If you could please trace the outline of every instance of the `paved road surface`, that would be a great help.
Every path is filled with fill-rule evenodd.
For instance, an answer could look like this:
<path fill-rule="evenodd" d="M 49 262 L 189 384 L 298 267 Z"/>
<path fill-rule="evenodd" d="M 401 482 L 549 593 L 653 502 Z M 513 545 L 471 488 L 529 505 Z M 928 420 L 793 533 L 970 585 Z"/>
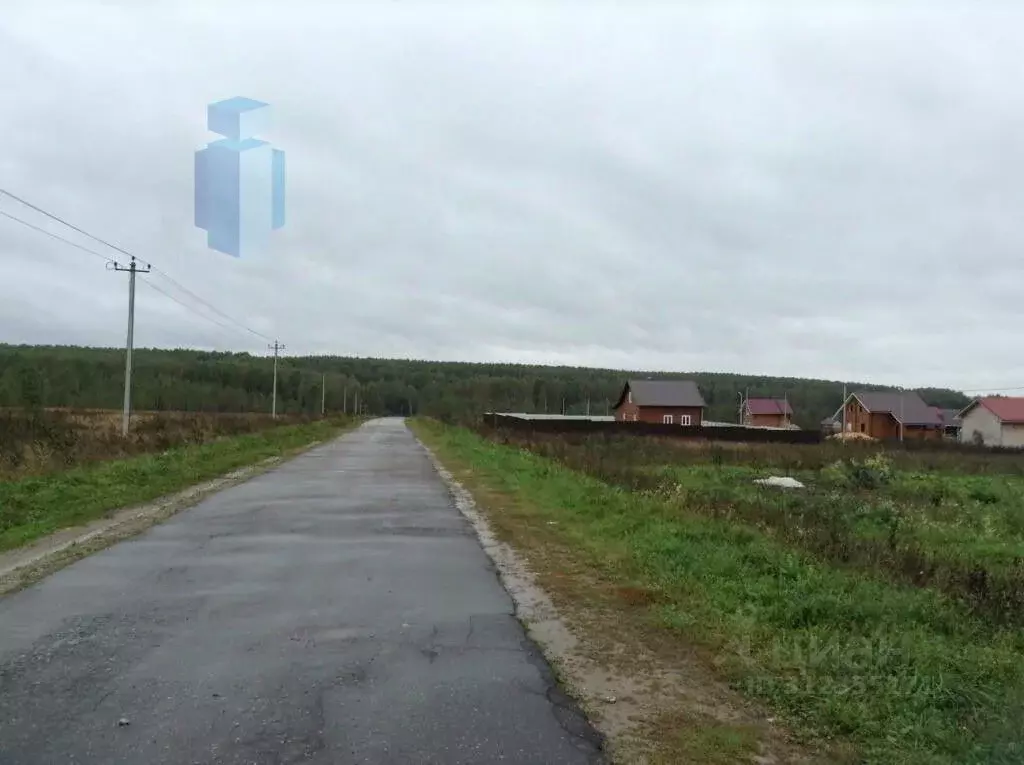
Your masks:
<path fill-rule="evenodd" d="M 0 764 L 65 764 L 362 763 L 600 763 L 596 734 L 555 687 L 548 667 L 512 616 L 512 605 L 467 523 L 462 519 L 422 450 L 400 419 L 376 420 L 273 471 L 214 496 L 143 535 L 80 561 L 25 591 L 0 599 Z"/>

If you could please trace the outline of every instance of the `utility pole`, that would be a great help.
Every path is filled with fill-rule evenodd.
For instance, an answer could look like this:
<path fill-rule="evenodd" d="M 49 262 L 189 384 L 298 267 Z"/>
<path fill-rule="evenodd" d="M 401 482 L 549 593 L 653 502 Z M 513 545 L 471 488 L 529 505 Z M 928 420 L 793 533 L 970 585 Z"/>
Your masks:
<path fill-rule="evenodd" d="M 129 272 L 129 302 L 124 391 L 121 433 L 123 437 L 127 435 L 129 428 L 131 405 L 131 386 L 134 322 L 136 273 L 150 273 L 150 267 L 147 263 L 145 270 L 138 269 L 135 257 L 132 255 L 129 267 L 124 267 L 115 261 L 112 270 Z"/>
<path fill-rule="evenodd" d="M 326 376 L 324 373 L 322 376 L 322 393 L 321 414 L 322 418 L 325 414 L 326 388 Z"/>
<path fill-rule="evenodd" d="M 347 414 L 347 384 L 343 390 L 343 414 Z"/>
<path fill-rule="evenodd" d="M 843 387 L 842 420 L 842 436 L 841 443 L 846 444 L 847 420 L 847 387 L 845 382 Z"/>
<path fill-rule="evenodd" d="M 899 438 L 902 443 L 904 439 L 904 390 L 900 387 L 900 421 Z"/>
<path fill-rule="evenodd" d="M 276 419 L 276 399 L 277 389 L 278 367 L 278 359 L 279 351 L 285 349 L 285 346 L 275 340 L 274 345 L 268 345 L 268 349 L 272 349 L 274 353 L 273 382 L 272 405 L 272 417 Z"/>

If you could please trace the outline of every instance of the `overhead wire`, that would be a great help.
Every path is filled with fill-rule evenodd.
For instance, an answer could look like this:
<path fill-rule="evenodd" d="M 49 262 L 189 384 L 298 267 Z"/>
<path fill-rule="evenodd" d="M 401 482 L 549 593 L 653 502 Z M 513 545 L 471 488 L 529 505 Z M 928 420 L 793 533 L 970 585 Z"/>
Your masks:
<path fill-rule="evenodd" d="M 107 262 L 114 262 L 111 258 L 71 240 L 53 233 L 45 229 L 4 211 L 0 210 L 0 215 L 10 219 L 38 232 L 95 256 L 102 259 Z"/>
<path fill-rule="evenodd" d="M 9 197 L 55 221 L 105 246 L 123 254 L 129 257 L 135 257 L 133 254 L 84 230 L 60 217 L 44 209 L 5 189 L 0 188 L 0 193 Z"/>
<path fill-rule="evenodd" d="M 164 271 L 150 264 L 151 270 L 159 275 L 196 301 L 200 303 L 245 331 L 253 335 L 272 343 L 276 339 L 251 328 L 222 311 L 212 304 L 204 299 L 188 288 L 187 288 Z"/>
<path fill-rule="evenodd" d="M 163 295 L 172 301 L 200 317 L 209 321 L 224 329 L 231 331 L 237 331 L 237 329 L 206 314 L 200 312 L 193 306 L 186 303 L 144 277 L 140 277 L 140 281 L 148 287 Z"/>
<path fill-rule="evenodd" d="M 1024 390 L 1024 386 L 1017 386 L 1015 387 L 991 388 L 984 388 L 966 389 L 959 391 L 963 393 L 988 393 Z"/>
<path fill-rule="evenodd" d="M 144 263 L 153 271 L 173 285 L 179 290 L 244 331 L 269 342 L 277 340 L 252 328 L 221 310 L 173 278 L 165 271 L 154 266 L 146 260 L 121 247 L 99 237 L 82 228 L 4 188 L 0 188 L 0 195 L 5 195 L 52 220 L 61 224 L 117 252 Z M 65 238 L 61 237 L 5 212 L 0 211 L 2 215 L 63 242 L 110 262 L 116 262 L 104 255 Z M 180 304 L 184 306 L 183 302 L 173 297 L 167 292 L 158 288 L 151 282 L 147 282 L 149 286 Z"/>

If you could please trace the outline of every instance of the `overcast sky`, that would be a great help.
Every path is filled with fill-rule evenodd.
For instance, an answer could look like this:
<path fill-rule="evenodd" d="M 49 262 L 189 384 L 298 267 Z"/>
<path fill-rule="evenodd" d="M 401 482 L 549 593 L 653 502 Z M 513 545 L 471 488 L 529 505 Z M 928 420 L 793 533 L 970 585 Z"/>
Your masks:
<path fill-rule="evenodd" d="M 1002 3 L 611 3 L 475 3 L 188 0 L 135 2 L 3 0 L 0 30 L 0 185 L 143 257 L 232 318 L 287 345 L 288 352 L 578 364 L 616 368 L 735 372 L 971 388 L 1024 385 L 1024 12 Z M 206 104 L 239 94 L 271 103 L 273 124 L 264 137 L 288 153 L 287 222 L 263 256 L 237 260 L 206 248 L 205 233 L 193 226 L 193 155 L 215 137 L 205 126 Z M 125 341 L 127 278 L 105 270 L 103 261 L 0 216 L 0 341 L 118 345 Z M 140 283 L 137 304 L 136 344 L 263 351 L 266 342 L 213 314 L 218 326 Z M 0 209 L 96 249 L 103 249 L 6 198 Z M 154 273 L 152 284 L 204 312 L 172 283 Z"/>

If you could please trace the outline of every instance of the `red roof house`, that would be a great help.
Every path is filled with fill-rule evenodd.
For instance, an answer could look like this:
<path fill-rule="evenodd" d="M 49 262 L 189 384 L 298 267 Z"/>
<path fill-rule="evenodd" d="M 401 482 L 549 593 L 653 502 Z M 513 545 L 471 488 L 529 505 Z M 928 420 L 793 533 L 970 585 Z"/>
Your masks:
<path fill-rule="evenodd" d="M 792 423 L 793 411 L 787 400 L 771 398 L 746 398 L 741 410 L 741 423 L 748 426 L 791 427 Z"/>
<path fill-rule="evenodd" d="M 1016 447 L 1024 447 L 1024 397 L 989 396 L 976 399 L 960 412 L 960 441 L 968 443 L 973 443 L 991 446 Z"/>

